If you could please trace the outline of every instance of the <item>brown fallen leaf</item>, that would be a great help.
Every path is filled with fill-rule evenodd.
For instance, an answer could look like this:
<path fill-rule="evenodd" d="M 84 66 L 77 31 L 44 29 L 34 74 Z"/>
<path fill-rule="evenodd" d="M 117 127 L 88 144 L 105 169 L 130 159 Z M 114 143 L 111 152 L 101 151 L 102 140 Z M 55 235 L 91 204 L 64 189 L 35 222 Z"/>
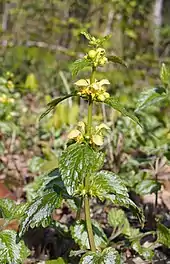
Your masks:
<path fill-rule="evenodd" d="M 0 230 L 11 230 L 18 231 L 19 224 L 18 220 L 11 220 L 8 224 L 4 223 L 6 222 L 5 219 L 1 218 L 0 219 Z"/>
<path fill-rule="evenodd" d="M 0 181 L 0 198 L 8 198 L 14 200 L 16 200 L 16 196 L 7 188 L 3 182 L 1 183 Z"/>

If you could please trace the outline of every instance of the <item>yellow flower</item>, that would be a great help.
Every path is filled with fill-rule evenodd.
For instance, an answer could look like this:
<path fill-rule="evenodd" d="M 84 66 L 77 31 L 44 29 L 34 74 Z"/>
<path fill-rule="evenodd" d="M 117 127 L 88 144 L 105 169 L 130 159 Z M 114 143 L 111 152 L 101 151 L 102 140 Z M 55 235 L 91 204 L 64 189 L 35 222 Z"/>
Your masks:
<path fill-rule="evenodd" d="M 78 129 L 74 129 L 72 130 L 71 130 L 67 137 L 69 138 L 67 139 L 73 139 L 78 137 L 81 133 Z"/>
<path fill-rule="evenodd" d="M 76 82 L 75 83 L 76 86 L 80 87 L 80 91 L 78 92 L 78 96 L 79 95 L 83 97 L 89 97 L 87 96 L 91 95 L 93 100 L 96 100 L 103 101 L 109 97 L 110 95 L 105 90 L 105 85 L 109 85 L 110 83 L 107 79 L 103 79 L 100 81 L 95 80 L 93 83 L 92 82 L 91 84 L 89 79 L 81 79 Z"/>
<path fill-rule="evenodd" d="M 0 98 L 0 102 L 5 104 L 6 103 L 14 103 L 14 99 L 12 98 L 8 98 L 6 94 L 3 94 Z"/>

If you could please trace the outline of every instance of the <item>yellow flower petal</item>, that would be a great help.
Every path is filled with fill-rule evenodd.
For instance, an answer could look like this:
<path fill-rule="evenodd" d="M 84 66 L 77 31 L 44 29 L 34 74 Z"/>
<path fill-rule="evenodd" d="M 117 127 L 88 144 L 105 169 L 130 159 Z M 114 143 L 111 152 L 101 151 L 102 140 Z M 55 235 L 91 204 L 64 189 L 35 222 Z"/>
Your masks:
<path fill-rule="evenodd" d="M 79 136 L 81 133 L 78 129 L 74 129 L 71 131 L 70 132 L 67 137 L 69 138 L 67 139 L 73 139 Z"/>
<path fill-rule="evenodd" d="M 109 126 L 107 126 L 107 125 L 103 123 L 98 126 L 96 126 L 96 130 L 102 130 L 100 129 L 110 130 Z"/>
<path fill-rule="evenodd" d="M 100 82 L 99 80 L 100 86 L 106 85 L 109 85 L 111 83 L 106 79 L 102 79 Z"/>
<path fill-rule="evenodd" d="M 104 140 L 102 136 L 100 135 L 92 135 L 92 140 L 94 144 L 100 146 L 104 144 Z"/>
<path fill-rule="evenodd" d="M 76 82 L 74 84 L 81 87 L 81 86 L 85 87 L 89 85 L 89 80 L 87 79 L 81 79 Z"/>

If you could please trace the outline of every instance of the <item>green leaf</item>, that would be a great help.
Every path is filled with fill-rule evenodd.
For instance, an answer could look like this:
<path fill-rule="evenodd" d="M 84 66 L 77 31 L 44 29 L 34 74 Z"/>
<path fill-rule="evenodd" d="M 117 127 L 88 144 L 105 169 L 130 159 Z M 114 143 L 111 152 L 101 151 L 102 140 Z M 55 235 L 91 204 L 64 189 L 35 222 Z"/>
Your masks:
<path fill-rule="evenodd" d="M 80 71 L 87 67 L 91 66 L 92 65 L 90 61 L 88 59 L 84 58 L 80 59 L 79 59 L 72 63 L 70 67 L 70 69 L 72 73 L 73 76 L 76 76 L 79 72 Z"/>
<path fill-rule="evenodd" d="M 138 100 L 137 107 L 135 111 L 136 112 L 137 112 L 144 109 L 157 103 L 163 100 L 167 97 L 165 88 L 160 87 L 158 88 L 153 88 L 145 91 L 141 93 L 141 94 Z"/>
<path fill-rule="evenodd" d="M 125 232 L 122 230 L 126 230 L 130 226 L 126 216 L 123 210 L 114 208 L 113 208 L 109 211 L 108 218 L 108 224 L 112 226 L 114 229 L 118 229 L 122 231 L 123 234 Z"/>
<path fill-rule="evenodd" d="M 24 210 L 25 211 L 27 207 L 27 203 L 19 204 L 18 205 L 12 200 L 5 198 L 4 199 L 0 199 L 0 211 L 2 214 L 3 218 L 11 220 L 13 219 L 17 219 L 20 220 L 20 217 L 24 214 Z"/>
<path fill-rule="evenodd" d="M 137 194 L 144 195 L 148 194 L 155 193 L 160 190 L 161 186 L 162 185 L 158 182 L 154 180 L 146 179 L 147 180 L 143 180 L 140 182 L 135 186 L 135 190 Z"/>
<path fill-rule="evenodd" d="M 98 172 L 94 174 L 91 174 L 91 177 L 89 177 L 89 188 L 91 195 L 95 197 L 97 196 L 100 200 L 104 200 L 106 198 L 106 194 L 110 194 L 114 193 L 116 195 L 128 196 L 128 191 L 120 177 L 111 172 L 102 170 L 103 171 Z"/>
<path fill-rule="evenodd" d="M 123 210 L 115 208 L 112 208 L 108 215 L 108 221 L 109 225 L 113 227 L 114 229 L 113 237 L 112 235 L 111 238 L 112 239 L 116 237 L 121 234 L 123 234 L 125 235 L 131 240 L 139 236 L 140 234 L 139 229 L 131 227 L 127 218 Z"/>
<path fill-rule="evenodd" d="M 59 207 L 61 204 L 61 196 L 57 195 L 57 193 L 53 191 L 47 191 L 49 192 L 43 194 L 43 197 L 36 197 L 29 205 L 24 215 L 21 219 L 21 222 L 18 235 L 20 239 L 21 238 L 23 234 L 27 231 L 29 227 L 33 228 L 41 225 L 45 228 L 51 221 L 51 215 L 54 209 Z"/>
<path fill-rule="evenodd" d="M 80 261 L 80 264 L 100 264 L 98 263 L 102 264 L 100 261 L 100 257 L 101 253 L 87 252 L 89 253 L 87 253 L 84 255 L 82 257 Z"/>
<path fill-rule="evenodd" d="M 15 213 L 16 207 L 16 205 L 14 201 L 9 199 L 3 198 L 5 199 L 0 199 L 0 212 L 2 213 L 3 219 L 4 217 L 6 219 L 11 218 L 11 216 Z"/>
<path fill-rule="evenodd" d="M 97 197 L 101 200 L 107 199 L 117 205 L 122 206 L 129 208 L 131 208 L 134 212 L 138 216 L 142 223 L 143 223 L 143 215 L 141 211 L 129 197 L 127 188 L 126 188 L 124 183 L 119 176 L 118 176 L 111 172 L 103 170 L 97 173 L 92 174 L 89 178 L 89 194 L 92 196 Z"/>
<path fill-rule="evenodd" d="M 136 206 L 136 205 L 128 196 L 122 195 L 118 194 L 120 195 L 110 194 L 106 194 L 106 196 L 105 196 L 107 200 L 110 200 L 113 204 L 121 206 L 128 208 L 130 208 L 133 213 L 139 218 L 140 222 L 142 225 L 143 226 L 144 221 L 144 217 L 141 209 Z"/>
<path fill-rule="evenodd" d="M 63 258 L 59 257 L 61 258 L 59 258 L 56 260 L 49 260 L 44 263 L 48 264 L 65 264 L 66 263 Z"/>
<path fill-rule="evenodd" d="M 45 112 L 41 114 L 40 118 L 38 119 L 41 120 L 43 118 L 49 113 L 61 102 L 71 97 L 76 96 L 75 92 L 74 94 L 70 94 L 60 97 L 54 99 L 50 102 L 47 104 L 47 108 Z"/>
<path fill-rule="evenodd" d="M 75 241 L 80 247 L 82 249 L 90 249 L 89 241 L 88 236 L 86 225 L 85 221 L 81 220 L 82 221 L 77 221 L 75 225 L 70 227 L 72 237 Z M 104 248 L 106 247 L 108 242 L 105 234 L 102 229 L 96 221 L 92 221 L 92 226 L 95 243 L 97 249 Z"/>
<path fill-rule="evenodd" d="M 0 248 L 1 264 L 21 264 L 27 257 L 30 253 L 23 241 L 22 241 L 17 244 L 16 243 L 16 232 L 15 232 L 11 230 L 5 230 L 0 232 Z"/>
<path fill-rule="evenodd" d="M 120 64 L 126 67 L 128 67 L 126 63 L 121 57 L 114 55 L 110 56 L 107 57 L 110 62 L 111 60 L 111 62 Z"/>
<path fill-rule="evenodd" d="M 89 41 L 89 45 L 92 46 L 96 47 L 94 48 L 100 47 L 102 46 L 104 42 L 105 42 L 112 37 L 110 36 L 112 35 L 107 35 L 103 37 L 99 38 L 94 38 L 96 37 L 92 36 L 88 33 L 83 31 L 83 32 L 80 33 L 85 36 L 85 38 Z"/>
<path fill-rule="evenodd" d="M 82 31 L 81 34 L 85 36 L 86 39 L 90 41 L 91 39 L 92 41 L 92 37 L 88 32 Z"/>
<path fill-rule="evenodd" d="M 83 256 L 80 261 L 80 264 L 121 264 L 121 259 L 119 253 L 113 248 L 109 247 L 105 249 L 104 249 L 102 253 L 98 252 L 97 253 L 91 252 L 89 252 L 84 255 Z"/>
<path fill-rule="evenodd" d="M 121 113 L 124 116 L 126 116 L 133 120 L 134 122 L 141 126 L 141 125 L 138 118 L 133 114 L 132 113 L 127 111 L 119 102 L 117 98 L 115 98 L 111 97 L 107 99 L 103 102 L 106 104 L 110 106 Z"/>
<path fill-rule="evenodd" d="M 169 71 L 164 63 L 163 62 L 161 67 L 160 74 L 160 78 L 162 82 L 164 85 L 168 85 L 170 82 L 170 71 Z"/>
<path fill-rule="evenodd" d="M 85 176 L 86 177 L 93 172 L 94 172 L 98 170 L 103 166 L 104 160 L 104 155 L 103 153 L 94 151 L 89 145 L 76 143 L 71 145 L 63 152 L 59 164 L 59 169 L 61 173 L 61 176 L 68 193 L 71 195 L 77 194 L 76 193 L 80 184 L 83 184 Z"/>
<path fill-rule="evenodd" d="M 169 229 L 165 226 L 159 223 L 158 222 L 157 229 L 157 241 L 162 244 L 169 248 L 170 248 L 170 229 Z"/>
<path fill-rule="evenodd" d="M 142 247 L 139 240 L 135 240 L 137 241 L 133 241 L 132 244 L 131 243 L 133 249 L 138 253 L 139 253 L 139 255 L 143 256 L 145 260 L 151 261 L 154 255 L 153 249 L 152 251 L 150 248 L 148 248 Z"/>

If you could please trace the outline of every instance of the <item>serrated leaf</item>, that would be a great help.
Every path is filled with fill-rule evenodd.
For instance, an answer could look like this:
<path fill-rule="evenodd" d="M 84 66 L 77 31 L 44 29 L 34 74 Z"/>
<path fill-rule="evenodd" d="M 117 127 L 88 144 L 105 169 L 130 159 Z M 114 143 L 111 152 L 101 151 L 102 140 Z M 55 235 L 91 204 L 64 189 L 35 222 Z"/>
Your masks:
<path fill-rule="evenodd" d="M 124 116 L 126 116 L 133 120 L 134 122 L 141 126 L 141 125 L 138 118 L 132 113 L 126 110 L 126 108 L 120 104 L 117 98 L 115 98 L 111 97 L 107 99 L 103 102 L 106 104 L 110 106 L 121 113 Z"/>
<path fill-rule="evenodd" d="M 15 211 L 16 207 L 16 205 L 14 201 L 9 199 L 3 198 L 5 199 L 0 199 L 0 211 L 2 214 L 3 218 L 7 219 L 12 217 L 10 216 L 13 215 Z"/>
<path fill-rule="evenodd" d="M 120 64 L 126 67 L 128 67 L 126 63 L 121 57 L 114 55 L 110 56 L 107 57 L 110 62 L 111 60 L 111 62 Z"/>
<path fill-rule="evenodd" d="M 21 238 L 23 234 L 27 231 L 29 227 L 33 228 L 41 225 L 45 228 L 51 221 L 51 215 L 54 209 L 60 206 L 61 204 L 61 196 L 57 195 L 57 193 L 53 191 L 49 192 L 43 194 L 43 197 L 36 197 L 29 205 L 23 217 L 21 218 L 21 222 L 18 234 L 18 237 Z"/>
<path fill-rule="evenodd" d="M 26 203 L 22 204 L 18 204 L 18 205 L 12 200 L 5 198 L 4 199 L 0 199 L 0 211 L 2 214 L 3 218 L 11 220 L 13 219 L 17 219 L 19 220 L 22 215 L 23 215 L 25 210 L 26 210 L 27 206 L 27 204 Z"/>
<path fill-rule="evenodd" d="M 38 119 L 41 120 L 43 118 L 49 113 L 61 102 L 71 97 L 76 96 L 75 92 L 74 94 L 70 94 L 60 97 L 54 99 L 50 102 L 47 104 L 47 108 L 45 112 L 41 114 L 40 118 Z"/>
<path fill-rule="evenodd" d="M 71 71 L 73 76 L 76 76 L 78 73 L 80 71 L 87 67 L 91 66 L 91 62 L 85 58 L 81 58 L 83 59 L 79 59 L 74 62 L 71 64 L 70 69 Z"/>
<path fill-rule="evenodd" d="M 105 196 L 107 200 L 110 200 L 113 204 L 121 206 L 128 208 L 130 208 L 133 213 L 138 217 L 142 226 L 143 226 L 144 222 L 144 218 L 142 210 L 136 206 L 136 205 L 129 197 L 119 194 L 120 195 L 110 194 L 106 194 L 106 196 Z"/>
<path fill-rule="evenodd" d="M 87 40 L 91 40 L 92 38 L 92 37 L 88 32 L 82 31 L 81 34 L 85 36 Z"/>
<path fill-rule="evenodd" d="M 63 153 L 60 160 L 59 164 L 59 168 L 61 175 L 63 181 L 69 195 L 73 195 L 77 192 L 79 184 L 81 184 L 84 182 L 84 178 L 88 175 L 95 171 L 99 170 L 103 165 L 104 161 L 104 155 L 103 153 L 94 151 L 89 145 L 76 143 L 74 144 L 69 146 Z"/>
<path fill-rule="evenodd" d="M 2 264 L 21 264 L 27 257 L 30 253 L 23 241 L 20 241 L 17 245 L 16 242 L 16 232 L 11 230 L 5 230 L 0 232 L 0 254 L 1 258 L 0 260 Z M 5 255 L 4 253 L 5 251 Z"/>
<path fill-rule="evenodd" d="M 91 252 L 86 253 L 81 259 L 80 262 L 80 264 L 121 264 L 121 259 L 119 253 L 113 248 L 109 247 L 109 248 L 104 249 L 102 253 L 98 252 L 97 253 Z"/>
<path fill-rule="evenodd" d="M 89 177 L 89 189 L 92 196 L 97 196 L 99 199 L 104 200 L 107 194 L 111 194 L 120 195 L 128 197 L 128 193 L 127 189 L 124 184 L 120 177 L 111 172 L 103 170 L 94 174 L 91 174 L 91 177 Z"/>
<path fill-rule="evenodd" d="M 89 192 L 92 196 L 97 197 L 101 200 L 107 199 L 111 201 L 113 203 L 117 205 L 126 207 L 127 208 L 131 208 L 132 211 L 138 216 L 141 221 L 142 224 L 143 222 L 143 215 L 141 211 L 129 197 L 127 188 L 126 188 L 124 183 L 119 176 L 116 175 L 112 172 L 101 170 L 103 171 L 101 171 L 97 173 L 91 174 L 91 177 L 89 177 Z"/>
<path fill-rule="evenodd" d="M 80 261 L 80 264 L 99 264 L 99 263 L 101 264 L 101 262 L 98 261 L 100 261 L 100 257 L 101 253 L 87 252 L 89 253 L 87 253 L 84 255 L 82 257 Z"/>
<path fill-rule="evenodd" d="M 90 249 L 89 241 L 88 236 L 86 225 L 86 222 L 82 220 L 81 221 L 77 221 L 75 225 L 70 227 L 72 237 L 75 241 L 80 247 L 82 249 Z M 92 226 L 94 238 L 95 244 L 97 249 L 104 248 L 106 247 L 108 242 L 105 234 L 103 231 L 103 230 L 97 222 L 93 220 L 92 222 Z"/>
<path fill-rule="evenodd" d="M 155 104 L 165 99 L 166 99 L 166 90 L 164 88 L 160 87 L 158 88 L 153 88 L 145 91 L 141 93 L 141 94 L 138 100 L 137 107 L 135 111 L 136 112 L 137 112 Z"/>
<path fill-rule="evenodd" d="M 122 233 L 124 233 L 123 230 L 126 230 L 130 226 L 126 216 L 123 210 L 115 208 L 113 208 L 109 211 L 108 218 L 108 224 L 112 226 L 115 230 L 116 229 L 122 230 Z"/>
<path fill-rule="evenodd" d="M 61 197 L 61 196 L 66 199 L 69 198 L 71 198 L 67 192 L 67 191 L 64 185 L 63 181 L 61 177 L 61 174 L 58 168 L 57 168 L 53 170 L 45 176 L 42 185 L 42 191 L 47 191 L 53 189 L 57 194 L 57 195 Z"/>
<path fill-rule="evenodd" d="M 154 180 L 146 179 L 147 180 L 143 180 L 140 182 L 135 186 L 135 190 L 137 194 L 144 195 L 148 194 L 155 193 L 160 190 L 161 186 L 162 185 L 158 182 Z"/>
<path fill-rule="evenodd" d="M 140 232 L 139 233 L 139 229 L 133 228 L 131 227 L 127 218 L 124 211 L 120 209 L 114 208 L 112 208 L 108 215 L 108 221 L 109 225 L 113 227 L 115 232 L 113 233 L 113 237 L 111 236 L 112 239 L 121 234 L 123 234 L 125 235 L 131 240 L 139 236 Z"/>
<path fill-rule="evenodd" d="M 169 248 L 170 248 L 170 229 L 169 229 L 165 226 L 160 223 L 158 223 L 157 228 L 157 241 L 162 244 Z"/>
<path fill-rule="evenodd" d="M 160 78 L 162 82 L 164 85 L 168 85 L 170 82 L 170 71 L 169 71 L 164 63 L 163 62 L 161 67 L 160 74 Z"/>
<path fill-rule="evenodd" d="M 145 260 L 151 261 L 154 255 L 153 249 L 152 251 L 150 248 L 146 248 L 142 246 L 141 245 L 139 240 L 135 240 L 137 241 L 133 241 L 131 245 L 132 245 L 132 247 L 139 255 L 143 256 Z"/>
<path fill-rule="evenodd" d="M 102 253 L 101 262 L 103 264 L 121 264 L 121 259 L 119 253 L 113 248 L 110 247 L 105 249 L 104 250 Z"/>

